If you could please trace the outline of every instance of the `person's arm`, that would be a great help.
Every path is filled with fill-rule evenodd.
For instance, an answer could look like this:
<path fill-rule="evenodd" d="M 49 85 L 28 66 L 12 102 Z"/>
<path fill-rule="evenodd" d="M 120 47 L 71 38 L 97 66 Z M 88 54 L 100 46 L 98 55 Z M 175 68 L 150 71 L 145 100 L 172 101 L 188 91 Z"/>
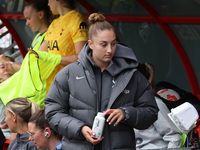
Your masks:
<path fill-rule="evenodd" d="M 21 64 L 10 61 L 11 59 L 8 57 L 2 54 L 0 56 L 0 62 L 5 64 L 5 67 L 7 71 L 11 74 L 13 74 L 18 71 L 21 67 Z"/>
<path fill-rule="evenodd" d="M 7 124 L 5 122 L 1 124 L 0 123 L 0 128 L 3 129 L 8 129 L 9 128 Z"/>
<path fill-rule="evenodd" d="M 157 115 L 158 111 L 159 110 L 155 101 L 154 94 L 152 90 L 151 86 L 146 78 L 138 71 L 137 71 L 133 74 L 133 78 L 135 78 L 135 85 L 132 85 L 137 87 L 136 95 L 134 98 L 133 96 L 134 104 L 133 106 L 126 106 L 119 108 L 124 111 L 125 115 L 124 116 L 123 123 L 128 125 L 134 128 L 139 129 L 146 129 L 150 127 L 157 119 Z"/>
<path fill-rule="evenodd" d="M 19 71 L 21 67 L 21 64 L 14 62 L 13 61 L 12 65 L 15 71 Z"/>
<path fill-rule="evenodd" d="M 10 59 L 4 55 L 2 53 L 0 56 L 0 62 L 4 63 L 10 61 Z"/>
<path fill-rule="evenodd" d="M 78 60 L 78 56 L 86 42 L 87 41 L 82 41 L 75 43 L 75 48 L 76 54 L 68 56 L 62 56 L 61 59 L 61 64 L 63 65 L 67 65 Z"/>
<path fill-rule="evenodd" d="M 86 126 L 83 126 L 81 130 L 82 135 L 86 138 L 85 139 L 94 145 L 98 144 L 99 143 L 103 140 L 104 137 L 99 138 L 101 139 L 96 139 L 92 138 L 92 135 L 95 135 L 95 132 L 92 131 L 90 127 Z"/>
<path fill-rule="evenodd" d="M 182 135 L 179 131 L 178 129 L 170 119 L 168 116 L 168 113 L 170 113 L 169 109 L 167 107 L 162 101 L 162 100 L 156 97 L 156 101 L 159 108 L 158 119 L 154 124 L 154 126 L 158 132 L 162 135 L 163 140 L 169 143 L 167 148 L 180 148 L 181 146 L 182 139 Z"/>
<path fill-rule="evenodd" d="M 5 106 L 2 101 L 0 98 L 0 128 L 4 128 L 2 129 L 6 128 L 5 124 L 6 126 L 4 119 L 5 121 L 6 116 L 5 115 Z"/>
<path fill-rule="evenodd" d="M 84 45 L 86 42 L 87 41 L 82 41 L 75 43 L 75 48 L 76 54 L 67 56 L 61 56 L 61 63 L 59 64 L 66 65 L 67 65 L 78 60 L 78 55 L 82 49 Z M 39 51 L 48 51 L 48 42 L 46 41 L 44 41 L 41 46 L 40 45 Z"/>
<path fill-rule="evenodd" d="M 119 124 L 124 118 L 124 115 L 121 109 L 110 109 L 106 110 L 104 113 L 103 111 L 104 115 L 108 115 L 108 117 L 106 121 L 109 122 L 110 126 L 112 124 L 115 126 Z"/>
<path fill-rule="evenodd" d="M 20 70 L 21 66 L 21 64 L 9 61 L 10 62 L 6 62 L 5 65 L 6 70 L 11 74 L 13 74 L 18 71 Z"/>
<path fill-rule="evenodd" d="M 86 126 L 86 123 L 70 115 L 69 114 L 70 108 L 69 103 L 70 95 L 69 91 L 68 82 L 69 79 L 68 72 L 70 72 L 69 68 L 63 68 L 56 76 L 47 95 L 45 99 L 45 117 L 50 125 L 57 133 L 65 136 L 65 137 L 77 140 L 84 140 L 84 138 L 82 135 L 81 131 L 83 126 Z"/>
<path fill-rule="evenodd" d="M 38 50 L 40 51 L 44 51 L 48 52 L 48 42 L 44 40 L 40 46 Z M 34 50 L 34 49 L 33 48 L 33 50 Z"/>

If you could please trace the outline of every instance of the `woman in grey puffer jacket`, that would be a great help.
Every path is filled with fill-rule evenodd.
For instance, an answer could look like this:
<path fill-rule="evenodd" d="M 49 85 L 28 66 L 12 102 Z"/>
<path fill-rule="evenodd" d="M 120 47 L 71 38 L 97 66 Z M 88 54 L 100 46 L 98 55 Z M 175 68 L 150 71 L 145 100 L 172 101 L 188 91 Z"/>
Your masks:
<path fill-rule="evenodd" d="M 157 118 L 158 110 L 151 87 L 149 83 L 142 74 L 135 69 L 138 64 L 135 56 L 132 50 L 125 46 L 116 43 L 116 35 L 111 24 L 104 20 L 104 16 L 100 14 L 90 14 L 89 20 L 92 24 L 89 30 L 89 37 L 88 44 L 86 44 L 79 55 L 78 61 L 67 66 L 60 71 L 55 78 L 51 87 L 45 99 L 45 108 L 46 118 L 53 129 L 63 136 L 63 150 L 135 150 L 135 137 L 133 128 L 142 129 L 148 128 Z M 98 112 L 104 112 L 107 121 L 104 127 L 103 137 L 99 139 L 94 139 L 90 136 L 95 132 L 91 130 L 94 118 Z"/>

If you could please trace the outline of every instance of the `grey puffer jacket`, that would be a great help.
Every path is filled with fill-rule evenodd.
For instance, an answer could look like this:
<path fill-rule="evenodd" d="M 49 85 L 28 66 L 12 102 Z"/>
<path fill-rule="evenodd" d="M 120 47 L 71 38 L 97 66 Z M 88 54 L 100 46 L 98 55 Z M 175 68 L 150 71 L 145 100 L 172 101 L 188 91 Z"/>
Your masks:
<path fill-rule="evenodd" d="M 154 97 L 150 84 L 142 74 L 134 68 L 137 66 L 137 61 L 134 54 L 131 49 L 118 43 L 115 55 L 112 60 L 115 65 L 113 72 L 116 72 L 116 65 L 120 65 L 121 62 L 126 63 L 128 67 L 119 71 L 115 77 L 115 83 L 112 87 L 110 98 L 106 109 L 115 109 L 120 108 L 124 113 L 124 120 L 116 126 L 105 124 L 104 132 L 103 134 L 104 138 L 103 141 L 95 146 L 88 142 L 84 137 L 81 132 L 82 127 L 86 125 L 92 128 L 93 120 L 97 113 L 99 101 L 98 98 L 98 91 L 92 66 L 88 58 L 90 50 L 87 44 L 86 44 L 80 53 L 78 61 L 69 65 L 64 68 L 57 74 L 45 99 L 45 110 L 46 118 L 53 129 L 64 136 L 62 145 L 63 145 L 62 149 L 67 150 L 135 150 L 135 137 L 133 128 L 144 129 L 148 128 L 157 118 L 158 109 Z"/>
<path fill-rule="evenodd" d="M 38 150 L 36 146 L 33 142 L 34 141 L 29 141 L 28 138 L 29 138 L 29 134 L 28 133 L 24 134 L 20 134 L 18 133 L 15 139 L 11 141 L 11 143 L 9 145 L 8 150 Z"/>

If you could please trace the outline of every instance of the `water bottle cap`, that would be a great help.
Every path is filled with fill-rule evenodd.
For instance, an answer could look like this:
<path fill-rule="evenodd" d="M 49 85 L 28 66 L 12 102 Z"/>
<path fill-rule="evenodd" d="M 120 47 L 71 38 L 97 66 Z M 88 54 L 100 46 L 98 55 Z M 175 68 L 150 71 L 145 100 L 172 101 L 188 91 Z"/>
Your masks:
<path fill-rule="evenodd" d="M 104 114 L 102 112 L 98 112 L 97 116 L 104 117 Z"/>

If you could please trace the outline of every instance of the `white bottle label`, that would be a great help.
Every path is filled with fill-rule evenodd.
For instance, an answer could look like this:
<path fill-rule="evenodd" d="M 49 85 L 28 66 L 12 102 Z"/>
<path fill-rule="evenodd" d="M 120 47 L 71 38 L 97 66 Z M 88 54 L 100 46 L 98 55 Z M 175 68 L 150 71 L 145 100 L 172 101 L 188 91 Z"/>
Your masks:
<path fill-rule="evenodd" d="M 93 138 L 99 138 L 97 139 L 101 138 L 103 131 L 105 122 L 105 118 L 104 117 L 96 116 L 94 120 L 93 127 L 92 126 L 92 131 L 93 131 L 97 134 L 94 136 L 92 135 Z"/>

